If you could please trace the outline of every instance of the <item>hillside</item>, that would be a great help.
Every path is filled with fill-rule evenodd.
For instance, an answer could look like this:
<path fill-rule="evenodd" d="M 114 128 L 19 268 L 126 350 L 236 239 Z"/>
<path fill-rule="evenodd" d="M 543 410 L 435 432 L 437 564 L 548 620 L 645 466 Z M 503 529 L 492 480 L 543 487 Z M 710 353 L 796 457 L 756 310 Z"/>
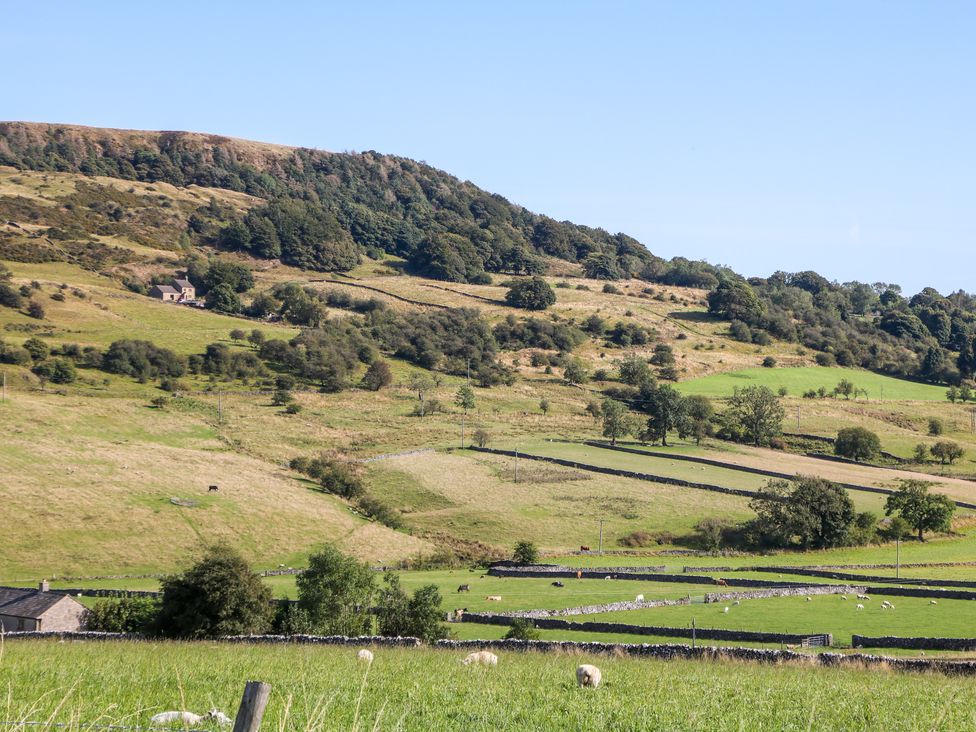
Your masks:
<path fill-rule="evenodd" d="M 171 570 L 206 542 L 227 539 L 263 568 L 298 563 L 309 547 L 327 540 L 369 560 L 501 556 L 518 540 L 532 535 L 546 551 L 563 552 L 595 542 L 602 521 L 607 545 L 619 548 L 636 535 L 646 548 L 686 547 L 702 518 L 745 522 L 753 516 L 748 497 L 701 492 L 672 483 L 688 480 L 756 492 L 767 480 L 740 468 L 767 465 L 892 490 L 902 478 L 929 474 L 938 492 L 969 502 L 976 450 L 968 398 L 948 402 L 944 385 L 899 379 L 823 357 L 836 347 L 810 349 L 792 337 L 729 321 L 744 303 L 712 280 L 682 279 L 680 261 L 644 280 L 592 269 L 575 254 L 536 245 L 547 221 L 423 165 L 388 156 L 332 154 L 198 135 L 9 124 L 1 126 L 0 212 L 0 358 L 7 385 L 0 426 L 9 437 L 0 447 L 0 499 L 10 508 L 0 520 L 6 542 L 0 577 Z M 416 251 L 361 241 L 341 211 L 381 210 L 402 223 L 425 209 L 434 228 L 462 220 L 446 213 L 455 204 L 491 199 L 493 209 L 480 230 L 497 236 L 502 219 L 537 265 L 505 278 L 457 277 L 417 268 Z M 631 407 L 628 440 L 644 430 L 656 389 L 674 383 L 681 394 L 712 397 L 715 411 L 702 444 L 672 431 L 667 449 L 723 463 L 707 467 L 616 455 L 596 455 L 579 443 L 602 437 L 601 404 L 609 396 Z M 332 212 L 356 256 L 336 271 L 234 244 L 226 232 L 294 208 L 297 200 Z M 784 431 L 804 433 L 775 452 L 725 441 L 721 414 L 734 388 L 753 385 L 772 388 L 786 414 Z M 904 460 L 947 439 L 961 445 L 965 456 L 944 465 L 933 458 L 881 470 L 798 456 L 854 424 L 878 433 L 882 449 Z M 806 317 L 807 333 L 822 326 L 841 339 L 853 327 L 865 352 L 912 360 L 912 342 L 887 335 L 874 341 L 866 315 L 836 325 Z M 363 481 L 365 495 L 345 497 L 292 467 L 317 456 L 349 467 Z M 540 312 L 507 303 L 508 288 L 541 268 L 556 301 Z M 582 469 L 523 463 L 517 481 L 510 458 L 457 450 L 463 441 L 582 462 Z M 178 306 L 149 297 L 150 288 L 179 276 L 192 281 L 205 308 Z M 753 288 L 769 313 L 782 294 L 823 283 L 797 275 L 774 297 L 774 278 Z M 609 477 L 584 466 L 649 471 L 653 481 Z M 856 510 L 883 514 L 883 496 L 853 494 Z M 303 241 L 333 242 L 322 228 L 297 228 Z M 377 363 L 388 373 L 374 389 L 363 379 Z M 404 209 L 401 193 L 409 188 L 427 201 Z M 459 388 L 471 384 L 473 405 L 459 402 Z M 967 531 L 970 519 L 960 510 L 956 529 Z M 826 286 L 847 299 L 857 288 Z M 840 382 L 849 382 L 848 399 L 834 393 Z M 953 298 L 961 326 L 966 302 Z M 589 230 L 559 224 L 565 236 Z M 208 179 L 219 163 L 229 176 Z M 615 267 L 628 256 L 614 248 Z M 928 434 L 934 417 L 942 432 Z"/>

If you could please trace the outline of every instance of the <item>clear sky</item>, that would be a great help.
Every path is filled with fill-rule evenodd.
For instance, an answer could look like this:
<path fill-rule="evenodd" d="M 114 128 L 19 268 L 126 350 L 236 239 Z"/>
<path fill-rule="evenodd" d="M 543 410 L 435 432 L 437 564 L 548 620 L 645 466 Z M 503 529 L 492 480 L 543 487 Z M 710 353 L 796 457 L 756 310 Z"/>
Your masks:
<path fill-rule="evenodd" d="M 930 284 L 943 291 L 976 289 L 970 258 L 976 243 L 976 62 L 976 4 L 969 2 L 842 1 L 774 2 L 531 2 L 212 2 L 72 2 L 5 3 L 0 20 L 0 118 L 146 129 L 186 129 L 331 150 L 376 150 L 421 159 L 543 214 L 634 235 L 658 255 L 708 259 L 749 275 L 814 268 L 832 279 L 900 282 L 910 292 Z"/>

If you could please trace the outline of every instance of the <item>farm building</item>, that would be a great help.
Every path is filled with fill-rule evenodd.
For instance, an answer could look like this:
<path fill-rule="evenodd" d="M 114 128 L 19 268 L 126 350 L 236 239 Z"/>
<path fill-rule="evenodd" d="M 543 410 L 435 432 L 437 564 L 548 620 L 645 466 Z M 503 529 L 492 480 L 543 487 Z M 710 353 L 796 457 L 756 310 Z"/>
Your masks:
<path fill-rule="evenodd" d="M 162 285 L 155 285 L 149 290 L 149 295 L 154 298 L 159 299 L 165 302 L 172 302 L 187 303 L 195 301 L 196 297 L 195 287 L 192 283 L 185 279 L 176 278 L 172 280 L 170 284 Z"/>
<path fill-rule="evenodd" d="M 196 299 L 195 287 L 192 283 L 185 279 L 174 279 L 171 286 L 180 292 L 180 299 L 184 301 Z"/>
<path fill-rule="evenodd" d="M 0 588 L 0 629 L 4 632 L 29 631 L 76 631 L 82 629 L 86 608 L 68 595 L 47 591 L 47 583 L 43 581 L 38 589 Z"/>
<path fill-rule="evenodd" d="M 165 302 L 178 302 L 182 294 L 175 287 L 168 285 L 154 285 L 149 292 L 150 296 L 154 298 L 159 299 Z"/>

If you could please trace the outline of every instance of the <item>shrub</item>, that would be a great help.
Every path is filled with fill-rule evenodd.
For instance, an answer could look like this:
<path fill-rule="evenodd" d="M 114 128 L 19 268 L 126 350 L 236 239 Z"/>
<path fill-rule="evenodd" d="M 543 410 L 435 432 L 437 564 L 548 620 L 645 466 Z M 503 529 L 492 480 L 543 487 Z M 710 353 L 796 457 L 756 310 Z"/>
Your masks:
<path fill-rule="evenodd" d="M 32 371 L 41 378 L 56 384 L 66 384 L 74 382 L 78 376 L 75 367 L 71 361 L 62 358 L 58 358 L 39 363 L 33 367 Z"/>
<path fill-rule="evenodd" d="M 618 544 L 625 547 L 634 548 L 641 548 L 650 546 L 656 543 L 656 537 L 647 531 L 637 530 L 618 539 Z"/>
<path fill-rule="evenodd" d="M 86 612 L 84 624 L 86 630 L 119 633 L 142 633 L 149 632 L 155 623 L 161 603 L 157 598 L 147 597 L 126 597 L 100 601 Z"/>
<path fill-rule="evenodd" d="M 491 441 L 491 434 L 486 430 L 479 428 L 473 434 L 473 442 L 479 447 L 483 448 L 488 447 Z"/>
<path fill-rule="evenodd" d="M 229 546 L 219 545 L 208 549 L 200 561 L 184 573 L 166 578 L 162 581 L 162 598 L 154 629 L 164 635 L 172 637 L 198 638 L 231 635 L 259 634 L 268 631 L 274 615 L 271 590 L 251 568 L 244 558 Z"/>
<path fill-rule="evenodd" d="M 532 621 L 526 618 L 515 618 L 503 638 L 526 641 L 531 640 L 539 640 L 541 636 L 540 632 L 535 627 Z"/>
<path fill-rule="evenodd" d="M 514 548 L 513 559 L 521 565 L 529 565 L 537 563 L 539 558 L 538 550 L 533 542 L 525 540 L 516 543 Z"/>
<path fill-rule="evenodd" d="M 964 449 L 959 445 L 952 441 L 944 440 L 935 443 L 930 449 L 932 455 L 940 460 L 941 464 L 951 464 L 964 455 Z"/>
<path fill-rule="evenodd" d="M 815 355 L 815 361 L 817 365 L 825 367 L 831 367 L 836 366 L 836 359 L 831 353 L 821 352 Z"/>
<path fill-rule="evenodd" d="M 916 463 L 923 464 L 928 461 L 929 453 L 929 447 L 924 443 L 918 443 L 915 447 L 912 460 Z"/>
<path fill-rule="evenodd" d="M 376 606 L 376 612 L 378 631 L 382 636 L 395 637 L 411 636 L 419 638 L 428 644 L 447 636 L 446 627 L 442 624 L 441 597 L 436 585 L 426 585 L 417 589 L 410 598 L 400 585 L 399 576 L 392 572 L 387 572 L 384 577 L 385 587 L 379 591 Z"/>
<path fill-rule="evenodd" d="M 532 278 L 516 281 L 506 293 L 505 299 L 509 306 L 533 310 L 544 310 L 556 302 L 556 296 L 552 289 L 545 280 L 540 277 L 530 277 Z"/>
<path fill-rule="evenodd" d="M 42 305 L 38 301 L 32 300 L 28 303 L 27 314 L 31 317 L 37 319 L 44 319 L 46 314 Z"/>
<path fill-rule="evenodd" d="M 610 283 L 605 283 L 602 288 L 602 292 L 606 294 L 612 294 L 616 295 L 621 294 L 621 290 L 614 285 Z"/>
<path fill-rule="evenodd" d="M 773 368 L 777 366 L 777 360 L 772 356 L 766 356 L 762 362 L 762 367 L 767 368 Z"/>
<path fill-rule="evenodd" d="M 855 460 L 870 460 L 876 457 L 882 449 L 878 435 L 862 427 L 851 427 L 839 430 L 834 446 L 834 451 L 837 455 Z"/>
<path fill-rule="evenodd" d="M 300 413 L 302 410 L 302 406 L 296 402 L 292 402 L 287 404 L 284 411 L 288 414 L 293 415 Z"/>
<path fill-rule="evenodd" d="M 942 419 L 935 417 L 930 417 L 928 420 L 928 434 L 932 436 L 939 436 L 943 434 L 945 430 L 945 425 Z"/>

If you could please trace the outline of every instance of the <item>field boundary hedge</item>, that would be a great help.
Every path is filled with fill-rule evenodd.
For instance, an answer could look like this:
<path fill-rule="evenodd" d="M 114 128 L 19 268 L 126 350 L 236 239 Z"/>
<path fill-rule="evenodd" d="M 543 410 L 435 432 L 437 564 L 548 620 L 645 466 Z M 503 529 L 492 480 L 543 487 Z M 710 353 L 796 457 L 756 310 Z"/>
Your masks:
<path fill-rule="evenodd" d="M 719 640 L 776 643 L 801 643 L 806 639 L 813 636 L 827 636 L 829 646 L 833 643 L 831 634 L 818 633 L 798 634 L 704 628 L 688 628 L 594 621 L 570 621 L 557 618 L 532 618 L 535 628 L 550 630 L 563 630 L 577 632 L 591 632 L 657 636 L 663 637 L 700 638 L 707 640 Z M 465 613 L 460 622 L 508 626 L 519 617 L 508 614 L 475 613 Z"/>

